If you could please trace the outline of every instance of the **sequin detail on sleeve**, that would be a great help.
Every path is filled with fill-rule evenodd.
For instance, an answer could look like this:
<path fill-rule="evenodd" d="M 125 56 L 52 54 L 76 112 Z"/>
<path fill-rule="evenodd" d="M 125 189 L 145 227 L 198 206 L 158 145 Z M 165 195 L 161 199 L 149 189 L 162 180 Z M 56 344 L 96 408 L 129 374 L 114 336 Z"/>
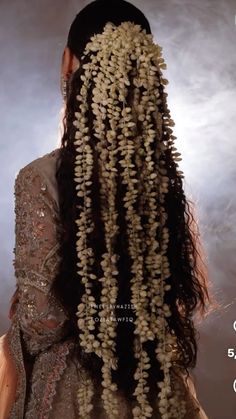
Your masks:
<path fill-rule="evenodd" d="M 59 261 L 59 245 L 57 231 L 60 226 L 57 203 L 49 192 L 48 187 L 49 183 L 36 168 L 30 165 L 21 170 L 15 182 L 16 240 L 14 265 L 17 284 L 17 297 L 10 330 L 8 332 L 8 341 L 15 364 L 18 376 L 16 399 L 9 415 L 9 419 L 57 419 L 62 418 L 79 419 L 79 404 L 77 396 L 78 389 L 85 384 L 85 375 L 73 343 L 64 338 L 67 333 L 66 322 L 67 318 L 62 308 L 50 292 L 50 287 L 56 273 Z M 192 393 L 186 389 L 184 396 L 187 400 L 188 410 L 185 419 L 208 419 L 195 398 L 196 393 L 192 385 Z M 97 386 L 94 398 L 95 407 L 91 419 L 108 419 L 102 405 L 101 396 L 101 387 Z M 118 399 L 119 419 L 129 419 L 132 408 L 122 396 Z M 30 353 L 35 355 L 29 384 L 27 380 L 24 362 L 25 346 Z M 160 419 L 158 409 L 153 418 Z M 27 393 L 27 383 L 29 389 Z"/>
<path fill-rule="evenodd" d="M 15 249 L 14 247 L 15 258 L 13 262 L 15 270 L 15 274 L 19 290 L 18 292 L 19 300 L 16 314 L 22 331 L 27 350 L 33 355 L 45 349 L 66 335 L 66 316 L 62 306 L 58 302 L 50 292 L 50 288 L 58 267 L 59 257 L 58 251 L 59 247 L 59 238 L 58 234 L 59 222 L 58 211 L 56 203 L 48 192 L 47 185 L 40 173 L 38 173 L 36 168 L 29 165 L 20 170 L 15 182 Z"/>

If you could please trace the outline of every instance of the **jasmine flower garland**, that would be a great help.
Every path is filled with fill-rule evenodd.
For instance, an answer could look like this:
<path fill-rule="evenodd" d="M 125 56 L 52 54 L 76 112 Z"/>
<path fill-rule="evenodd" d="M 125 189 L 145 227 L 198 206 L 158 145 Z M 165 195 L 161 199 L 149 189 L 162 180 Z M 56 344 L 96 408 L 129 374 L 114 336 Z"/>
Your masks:
<path fill-rule="evenodd" d="M 147 397 L 149 388 L 147 384 L 148 372 L 151 366 L 148 354 L 144 347 L 145 341 L 157 339 L 156 355 L 164 375 L 164 381 L 156 383 L 159 388 L 159 409 L 162 419 L 183 418 L 185 413 L 184 403 L 177 396 L 171 396 L 171 379 L 170 370 L 175 360 L 176 352 L 172 350 L 176 345 L 176 338 L 168 328 L 167 318 L 171 315 L 170 308 L 164 301 L 165 293 L 171 288 L 165 281 L 170 275 L 167 253 L 169 234 L 166 224 L 167 214 L 164 207 L 165 195 L 168 191 L 168 179 L 164 166 L 163 151 L 170 149 L 175 162 L 181 160 L 180 153 L 176 153 L 173 144 L 175 138 L 170 127 L 174 125 L 165 101 L 163 110 L 159 109 L 160 99 L 160 89 L 169 82 L 162 77 L 162 71 L 166 66 L 161 55 L 161 48 L 153 42 L 153 35 L 148 35 L 141 27 L 130 22 L 124 22 L 118 27 L 111 23 L 107 23 L 102 34 L 94 35 L 86 45 L 83 58 L 89 54 L 90 61 L 83 65 L 84 73 L 81 77 L 83 84 L 77 97 L 80 111 L 75 113 L 74 124 L 76 128 L 75 141 L 77 154 L 74 169 L 77 194 L 81 203 L 79 217 L 76 221 L 78 238 L 76 245 L 78 260 L 78 271 L 85 289 L 77 312 L 80 342 L 86 353 L 94 352 L 103 359 L 102 376 L 102 398 L 108 417 L 112 419 L 118 418 L 119 413 L 116 396 L 117 385 L 112 382 L 112 369 L 117 369 L 117 362 L 115 342 L 116 332 L 116 321 L 99 322 L 99 333 L 95 336 L 95 314 L 100 318 L 111 319 L 115 313 L 111 305 L 115 306 L 118 294 L 117 275 L 117 263 L 119 256 L 114 251 L 113 244 L 119 232 L 115 199 L 117 188 L 117 166 L 120 166 L 122 183 L 127 187 L 123 202 L 126 213 L 128 244 L 128 251 L 132 261 L 131 302 L 135 306 L 134 355 L 138 362 L 134 378 L 137 382 L 134 393 L 138 403 L 132 410 L 133 418 L 145 419 L 152 416 L 152 410 Z M 88 247 L 88 237 L 94 230 L 91 211 L 91 193 L 93 160 L 87 116 L 88 106 L 88 92 L 92 79 L 94 84 L 92 91 L 93 134 L 98 140 L 97 146 L 100 177 L 101 181 L 100 196 L 102 202 L 101 213 L 104 226 L 106 251 L 102 256 L 101 265 L 103 275 L 99 278 L 93 273 L 94 256 L 93 249 Z M 85 388 L 78 390 L 81 418 L 88 419 L 93 406 L 92 401 L 94 391 L 92 382 L 88 377 Z M 138 65 L 133 79 L 134 87 L 133 107 L 128 107 L 126 101 L 134 59 Z M 92 292 L 94 280 L 102 283 L 101 301 L 103 308 L 98 312 Z M 151 145 L 158 136 L 158 147 L 154 152 Z M 147 214 L 147 223 L 142 225 L 141 214 Z M 142 133 L 137 133 L 137 126 L 142 123 Z M 135 209 L 138 202 L 140 203 L 140 213 Z M 144 265 L 148 275 L 144 279 Z M 144 259 L 144 249 L 148 251 Z"/>

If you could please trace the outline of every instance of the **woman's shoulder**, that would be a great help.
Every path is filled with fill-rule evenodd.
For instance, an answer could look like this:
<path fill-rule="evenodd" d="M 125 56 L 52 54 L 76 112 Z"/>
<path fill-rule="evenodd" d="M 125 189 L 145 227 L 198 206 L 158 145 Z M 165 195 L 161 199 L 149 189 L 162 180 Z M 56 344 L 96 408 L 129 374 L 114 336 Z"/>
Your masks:
<path fill-rule="evenodd" d="M 41 172 L 44 172 L 48 170 L 53 167 L 56 163 L 57 157 L 59 156 L 60 148 L 57 148 L 53 150 L 52 151 L 40 156 L 33 160 L 28 163 L 20 169 L 19 173 L 22 173 L 27 171 L 31 169 L 33 170 L 37 170 Z"/>
<path fill-rule="evenodd" d="M 39 175 L 42 180 L 47 186 L 49 193 L 53 196 L 54 200 L 58 203 L 57 183 L 56 176 L 56 163 L 60 153 L 60 148 L 56 148 L 50 152 L 42 155 L 31 161 L 20 169 L 16 177 L 16 182 L 21 183 L 30 182 L 30 179 L 34 177 L 35 173 L 38 177 Z"/>

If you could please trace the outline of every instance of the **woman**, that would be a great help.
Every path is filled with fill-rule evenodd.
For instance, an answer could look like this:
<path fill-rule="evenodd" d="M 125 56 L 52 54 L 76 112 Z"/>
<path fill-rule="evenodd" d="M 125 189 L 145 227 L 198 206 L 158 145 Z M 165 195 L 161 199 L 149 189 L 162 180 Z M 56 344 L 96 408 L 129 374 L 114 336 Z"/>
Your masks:
<path fill-rule="evenodd" d="M 1 339 L 1 418 L 79 419 L 94 418 L 208 418 L 198 401 L 189 370 L 196 365 L 197 339 L 193 315 L 206 313 L 209 297 L 206 272 L 203 268 L 196 226 L 183 190 L 183 174 L 178 168 L 179 154 L 174 146 L 173 125 L 167 105 L 162 72 L 165 66 L 160 47 L 154 43 L 149 24 L 144 15 L 135 7 L 123 0 L 99 0 L 89 4 L 76 17 L 70 28 L 67 45 L 64 51 L 61 70 L 62 79 L 61 88 L 64 100 L 64 130 L 61 142 L 61 147 L 35 160 L 20 170 L 15 182 L 16 239 L 14 264 L 17 286 L 10 311 L 11 327 Z"/>

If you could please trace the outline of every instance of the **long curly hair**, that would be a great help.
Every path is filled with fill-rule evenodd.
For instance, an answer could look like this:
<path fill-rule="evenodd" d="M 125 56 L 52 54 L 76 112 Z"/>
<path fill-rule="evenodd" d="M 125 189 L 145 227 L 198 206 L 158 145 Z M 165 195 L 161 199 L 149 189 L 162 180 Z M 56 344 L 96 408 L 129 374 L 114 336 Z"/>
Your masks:
<path fill-rule="evenodd" d="M 171 310 L 171 315 L 168 319 L 169 328 L 176 334 L 180 355 L 179 366 L 187 372 L 196 365 L 197 355 L 197 334 L 193 316 L 198 313 L 204 316 L 211 308 L 211 299 L 209 293 L 207 272 L 204 262 L 198 227 L 194 217 L 193 203 L 185 197 L 182 176 L 169 150 L 166 150 L 162 158 L 165 162 L 164 168 L 169 179 L 169 189 L 165 197 L 164 207 L 168 215 L 167 224 L 170 236 L 167 252 L 171 275 L 166 282 L 172 286 L 165 298 Z M 77 272 L 76 231 L 75 221 L 78 217 L 78 203 L 74 178 L 74 169 L 76 152 L 74 142 L 76 129 L 73 123 L 75 112 L 78 112 L 78 103 L 76 99 L 82 85 L 81 76 L 85 73 L 81 64 L 71 77 L 63 122 L 64 127 L 56 173 L 58 186 L 61 222 L 61 260 L 58 272 L 53 285 L 53 289 L 69 315 L 69 334 L 78 344 L 79 340 L 76 312 L 85 288 Z M 67 45 L 83 65 L 89 57 L 82 57 L 85 46 L 91 36 L 102 32 L 105 24 L 110 21 L 117 25 L 127 21 L 134 22 L 151 34 L 150 26 L 143 13 L 126 1 L 101 0 L 90 3 L 76 17 L 70 28 Z M 118 369 L 113 372 L 114 380 L 127 397 L 132 400 L 135 387 L 134 374 L 137 363 L 133 351 L 133 342 L 134 338 L 132 322 L 119 322 L 117 326 L 116 349 L 118 360 Z M 104 227 L 101 215 L 100 181 L 99 176 L 98 151 L 96 147 L 96 139 L 92 134 L 94 116 L 91 107 L 91 97 L 88 96 L 90 144 L 93 151 L 92 202 L 93 220 L 95 228 L 88 244 L 94 249 L 96 276 L 102 275 L 100 263 L 102 254 L 106 251 L 104 237 Z M 131 259 L 128 251 L 127 230 L 123 201 L 126 189 L 118 177 L 116 204 L 118 215 L 119 232 L 115 245 L 115 252 L 119 254 L 117 279 L 119 287 L 117 304 L 130 304 Z M 84 353 L 79 344 L 75 347 L 83 365 L 94 380 L 101 380 L 102 361 L 95 353 Z M 147 341 L 144 346 L 151 360 L 151 365 L 149 377 L 150 396 L 156 392 L 157 377 L 162 378 L 163 373 L 156 358 L 154 341 Z M 116 316 L 134 317 L 133 308 L 125 309 L 119 308 Z M 160 84 L 160 112 L 165 112 L 165 94 Z M 130 84 L 127 100 L 128 106 L 132 106 L 134 85 Z M 100 296 L 101 284 L 96 282 L 94 295 Z M 142 122 L 137 122 L 137 131 L 142 132 Z M 148 215 L 142 214 L 143 226 Z M 154 151 L 155 141 L 152 146 Z"/>

